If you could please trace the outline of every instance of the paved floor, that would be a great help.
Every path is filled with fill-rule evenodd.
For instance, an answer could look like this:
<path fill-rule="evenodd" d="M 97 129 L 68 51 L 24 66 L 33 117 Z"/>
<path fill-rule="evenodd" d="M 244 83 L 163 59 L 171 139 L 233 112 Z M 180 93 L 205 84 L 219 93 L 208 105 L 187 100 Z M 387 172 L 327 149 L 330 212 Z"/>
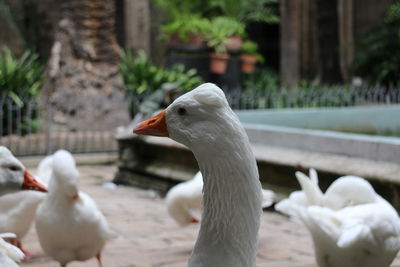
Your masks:
<path fill-rule="evenodd" d="M 103 253 L 104 267 L 184 267 L 190 254 L 197 235 L 199 225 L 194 225 L 181 229 L 167 214 L 164 201 L 151 192 L 122 186 L 113 189 L 102 186 L 104 182 L 111 181 L 116 170 L 114 166 L 81 166 L 81 189 L 93 197 L 107 218 L 112 230 L 116 233 L 116 238 L 108 243 Z M 264 212 L 262 219 L 257 266 L 262 267 L 315 267 L 313 253 L 312 244 L 305 228 L 290 221 L 285 217 L 273 212 Z M 24 241 L 25 248 L 39 255 L 32 260 L 24 263 L 20 266 L 41 267 L 59 267 L 57 263 L 44 255 L 37 240 L 36 233 L 32 229 Z M 68 265 L 68 267 L 93 267 L 98 266 L 96 260 L 93 259 L 83 263 L 75 262 Z M 400 267 L 400 260 L 398 256 L 395 266 Z"/>

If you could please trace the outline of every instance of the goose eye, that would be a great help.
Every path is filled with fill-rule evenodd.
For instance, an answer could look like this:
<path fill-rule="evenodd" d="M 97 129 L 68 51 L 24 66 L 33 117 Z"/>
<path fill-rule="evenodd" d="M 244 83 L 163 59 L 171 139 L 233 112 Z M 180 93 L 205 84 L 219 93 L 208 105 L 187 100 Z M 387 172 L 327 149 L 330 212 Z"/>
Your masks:
<path fill-rule="evenodd" d="M 21 169 L 17 166 L 11 166 L 8 168 L 12 171 L 18 171 Z"/>
<path fill-rule="evenodd" d="M 187 112 L 185 108 L 179 108 L 177 111 L 178 114 L 182 116 L 186 114 Z"/>

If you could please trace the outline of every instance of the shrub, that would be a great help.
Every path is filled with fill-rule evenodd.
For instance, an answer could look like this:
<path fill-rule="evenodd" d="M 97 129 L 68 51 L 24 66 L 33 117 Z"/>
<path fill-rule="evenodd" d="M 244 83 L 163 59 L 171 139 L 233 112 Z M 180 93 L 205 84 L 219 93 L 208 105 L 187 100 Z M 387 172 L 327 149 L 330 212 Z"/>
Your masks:
<path fill-rule="evenodd" d="M 400 74 L 399 70 L 400 62 L 400 6 L 398 2 L 390 7 L 385 18 L 385 22 L 383 26 L 374 29 L 368 34 L 366 38 L 359 43 L 359 50 L 356 55 L 353 64 L 355 74 L 360 76 L 367 80 L 371 85 L 396 86 L 400 83 Z"/>
<path fill-rule="evenodd" d="M 36 132 L 39 128 L 38 112 L 34 111 L 28 111 L 26 103 L 33 100 L 39 96 L 40 90 L 43 83 L 43 64 L 40 62 L 36 53 L 27 50 L 20 58 L 15 58 L 8 48 L 3 48 L 0 54 L 0 72 L 1 114 L 2 126 L 3 124 L 2 134 L 5 135 L 17 132 L 21 134 Z"/>
<path fill-rule="evenodd" d="M 174 82 L 183 91 L 188 91 L 192 89 L 196 86 L 202 83 L 202 79 L 196 75 L 198 71 L 194 69 L 186 70 L 183 65 L 175 65 L 169 69 L 164 69 L 153 64 L 146 55 L 144 51 L 139 51 L 137 57 L 134 57 L 130 51 L 122 51 L 121 56 L 120 70 L 127 90 L 132 92 L 136 95 L 142 95 L 144 92 L 153 91 L 160 89 L 162 84 L 170 82 Z"/>
<path fill-rule="evenodd" d="M 40 89 L 43 83 L 43 64 L 40 62 L 36 53 L 27 50 L 20 58 L 15 58 L 9 48 L 4 48 L 0 54 L 0 85 L 2 98 L 9 97 L 20 106 L 23 106 L 24 100 L 35 98 L 39 95 Z"/>

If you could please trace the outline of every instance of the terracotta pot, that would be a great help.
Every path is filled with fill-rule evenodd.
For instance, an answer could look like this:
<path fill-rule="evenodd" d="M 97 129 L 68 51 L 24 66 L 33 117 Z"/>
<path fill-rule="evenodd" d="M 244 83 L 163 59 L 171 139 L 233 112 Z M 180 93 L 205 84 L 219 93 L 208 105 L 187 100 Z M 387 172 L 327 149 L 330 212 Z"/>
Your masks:
<path fill-rule="evenodd" d="M 255 56 L 245 54 L 240 56 L 241 60 L 241 71 L 244 73 L 251 73 L 254 71 L 255 67 L 256 64 L 258 60 L 257 59 Z"/>
<path fill-rule="evenodd" d="M 169 46 L 185 46 L 200 47 L 205 46 L 205 42 L 201 36 L 202 35 L 191 33 L 190 33 L 187 40 L 181 40 L 178 34 L 172 34 L 169 40 L 168 43 Z"/>
<path fill-rule="evenodd" d="M 210 61 L 210 70 L 212 73 L 221 74 L 225 73 L 226 72 L 227 64 L 229 57 L 229 55 L 224 53 L 225 54 L 217 53 L 210 54 L 210 56 L 211 60 Z"/>
<path fill-rule="evenodd" d="M 236 51 L 240 50 L 240 49 L 242 45 L 242 41 L 243 43 L 242 37 L 234 35 L 229 37 L 228 38 L 226 42 L 225 47 L 228 51 Z"/>

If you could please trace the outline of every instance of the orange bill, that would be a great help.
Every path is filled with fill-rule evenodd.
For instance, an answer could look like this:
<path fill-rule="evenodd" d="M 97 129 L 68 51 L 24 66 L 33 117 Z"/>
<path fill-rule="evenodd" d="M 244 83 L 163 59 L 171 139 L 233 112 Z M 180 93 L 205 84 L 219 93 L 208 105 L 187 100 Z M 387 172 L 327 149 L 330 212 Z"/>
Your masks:
<path fill-rule="evenodd" d="M 23 181 L 21 189 L 24 190 L 34 190 L 43 192 L 47 192 L 47 188 L 35 179 L 34 177 L 29 171 L 25 170 L 24 175 L 24 181 Z"/>
<path fill-rule="evenodd" d="M 136 126 L 133 132 L 140 135 L 147 135 L 165 137 L 169 137 L 169 135 L 166 123 L 166 110 L 164 110 L 159 113 L 151 118 L 136 125 Z"/>

